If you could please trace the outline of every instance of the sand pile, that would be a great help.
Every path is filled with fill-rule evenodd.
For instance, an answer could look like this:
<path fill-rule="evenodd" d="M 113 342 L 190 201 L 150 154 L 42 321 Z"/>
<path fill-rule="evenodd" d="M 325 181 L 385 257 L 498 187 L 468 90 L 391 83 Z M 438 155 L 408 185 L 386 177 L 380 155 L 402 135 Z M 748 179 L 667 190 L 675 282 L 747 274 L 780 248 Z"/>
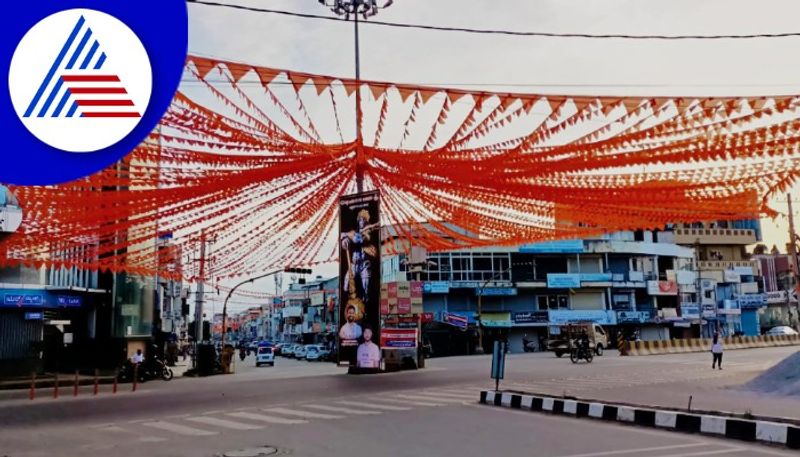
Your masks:
<path fill-rule="evenodd" d="M 795 396 L 800 397 L 800 352 L 796 352 L 779 363 L 744 385 L 744 389 L 763 393 L 787 396 Z"/>

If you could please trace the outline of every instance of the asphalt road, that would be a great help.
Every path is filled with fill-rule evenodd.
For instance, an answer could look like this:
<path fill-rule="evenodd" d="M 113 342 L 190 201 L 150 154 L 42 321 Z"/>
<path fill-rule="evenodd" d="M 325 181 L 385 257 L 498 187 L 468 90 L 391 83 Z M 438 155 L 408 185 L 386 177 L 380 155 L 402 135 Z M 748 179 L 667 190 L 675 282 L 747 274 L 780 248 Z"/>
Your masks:
<path fill-rule="evenodd" d="M 254 368 L 249 361 L 238 364 L 236 375 L 146 383 L 135 394 L 125 384 L 116 396 L 107 391 L 94 398 L 87 387 L 78 398 L 64 397 L 57 400 L 41 397 L 36 400 L 0 400 L 0 456 L 212 456 L 236 449 L 269 445 L 293 455 L 313 456 L 436 455 L 497 455 L 566 456 L 637 455 L 668 456 L 728 454 L 735 455 L 793 455 L 780 450 L 706 438 L 476 405 L 478 390 L 494 385 L 488 377 L 489 356 L 431 359 L 425 371 L 353 377 L 331 364 L 277 359 L 275 367 Z M 725 394 L 726 385 L 747 379 L 795 351 L 794 347 L 726 352 L 726 370 L 711 371 L 704 354 L 622 358 L 610 353 L 591 364 L 575 365 L 546 353 L 510 355 L 504 384 L 514 388 L 537 391 L 553 389 L 592 396 L 646 388 L 665 393 L 684 383 L 699 383 Z M 793 404 L 786 399 L 761 399 L 779 404 Z"/>

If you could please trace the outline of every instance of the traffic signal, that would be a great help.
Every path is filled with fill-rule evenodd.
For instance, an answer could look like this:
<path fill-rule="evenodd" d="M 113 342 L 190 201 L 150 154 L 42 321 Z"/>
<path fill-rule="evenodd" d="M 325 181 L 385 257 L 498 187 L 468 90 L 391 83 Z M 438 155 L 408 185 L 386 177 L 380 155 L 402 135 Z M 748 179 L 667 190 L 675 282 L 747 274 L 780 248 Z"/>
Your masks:
<path fill-rule="evenodd" d="M 289 273 L 306 274 L 311 274 L 313 270 L 305 268 L 286 267 L 283 271 Z"/>

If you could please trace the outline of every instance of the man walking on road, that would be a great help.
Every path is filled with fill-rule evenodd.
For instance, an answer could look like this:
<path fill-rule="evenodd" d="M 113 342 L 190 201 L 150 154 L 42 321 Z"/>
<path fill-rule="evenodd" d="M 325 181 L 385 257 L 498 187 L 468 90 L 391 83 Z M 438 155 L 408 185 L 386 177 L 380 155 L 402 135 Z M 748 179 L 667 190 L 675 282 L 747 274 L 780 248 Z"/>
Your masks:
<path fill-rule="evenodd" d="M 712 365 L 713 370 L 717 365 L 721 371 L 722 369 L 722 364 L 723 346 L 718 333 L 714 335 L 713 342 L 711 349 L 712 354 L 713 358 Z"/>

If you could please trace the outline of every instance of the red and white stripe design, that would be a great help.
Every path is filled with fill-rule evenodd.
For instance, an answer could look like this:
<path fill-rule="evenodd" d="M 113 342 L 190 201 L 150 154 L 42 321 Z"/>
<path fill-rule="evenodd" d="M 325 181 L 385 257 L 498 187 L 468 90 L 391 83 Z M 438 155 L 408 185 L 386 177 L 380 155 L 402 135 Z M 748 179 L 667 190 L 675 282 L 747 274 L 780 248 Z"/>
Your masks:
<path fill-rule="evenodd" d="M 117 75 L 111 74 L 94 74 L 90 75 L 83 74 L 62 75 L 62 79 L 75 100 L 83 117 L 94 118 L 137 118 L 141 116 Z"/>

